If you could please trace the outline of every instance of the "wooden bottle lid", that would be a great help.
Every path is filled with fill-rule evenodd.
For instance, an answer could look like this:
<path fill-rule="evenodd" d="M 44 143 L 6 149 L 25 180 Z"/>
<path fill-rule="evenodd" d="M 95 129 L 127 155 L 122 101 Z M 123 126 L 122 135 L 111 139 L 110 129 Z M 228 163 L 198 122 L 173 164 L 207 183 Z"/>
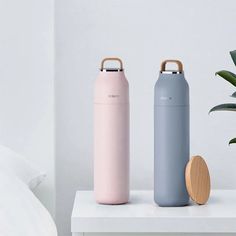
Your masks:
<path fill-rule="evenodd" d="M 185 174 L 185 178 L 187 190 L 192 200 L 201 205 L 206 203 L 209 197 L 210 193 L 210 177 L 207 165 L 203 158 L 200 156 L 195 156 L 191 158 L 186 167 Z"/>

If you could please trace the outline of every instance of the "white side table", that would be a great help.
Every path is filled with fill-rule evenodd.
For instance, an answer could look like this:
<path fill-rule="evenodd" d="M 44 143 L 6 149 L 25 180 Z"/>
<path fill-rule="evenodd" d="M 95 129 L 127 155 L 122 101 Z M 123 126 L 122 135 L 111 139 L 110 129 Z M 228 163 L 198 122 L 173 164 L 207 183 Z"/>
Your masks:
<path fill-rule="evenodd" d="M 158 207 L 153 200 L 153 191 L 131 191 L 130 203 L 123 205 L 102 205 L 95 203 L 94 196 L 92 191 L 78 191 L 76 194 L 71 220 L 71 230 L 73 236 L 80 236 L 89 233 L 110 233 L 196 233 L 222 233 L 223 236 L 226 233 L 236 233 L 236 190 L 215 190 L 211 192 L 211 196 L 209 202 L 205 205 L 199 206 L 194 204 L 184 207 L 167 207 L 169 208 Z"/>

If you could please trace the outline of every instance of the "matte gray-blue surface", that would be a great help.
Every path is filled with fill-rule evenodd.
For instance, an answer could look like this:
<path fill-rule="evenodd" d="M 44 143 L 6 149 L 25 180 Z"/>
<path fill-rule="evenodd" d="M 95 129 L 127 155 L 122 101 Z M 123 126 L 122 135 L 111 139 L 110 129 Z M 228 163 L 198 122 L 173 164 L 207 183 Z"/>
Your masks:
<path fill-rule="evenodd" d="M 185 168 L 189 158 L 189 88 L 183 74 L 164 74 L 160 73 L 160 76 L 155 85 L 154 118 L 154 188 L 154 199 L 157 204 L 161 206 L 180 206 L 187 205 L 189 201 L 189 197 L 186 189 L 185 180 Z"/>

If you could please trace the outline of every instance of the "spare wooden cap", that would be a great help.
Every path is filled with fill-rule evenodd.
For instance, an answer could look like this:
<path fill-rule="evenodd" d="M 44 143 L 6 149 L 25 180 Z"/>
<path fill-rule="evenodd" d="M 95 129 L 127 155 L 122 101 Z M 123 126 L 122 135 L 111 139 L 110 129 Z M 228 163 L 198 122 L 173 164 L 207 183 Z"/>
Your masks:
<path fill-rule="evenodd" d="M 209 197 L 210 193 L 210 177 L 207 165 L 203 158 L 200 156 L 195 156 L 191 158 L 186 167 L 185 174 L 185 178 L 187 190 L 192 200 L 201 205 L 206 203 Z"/>

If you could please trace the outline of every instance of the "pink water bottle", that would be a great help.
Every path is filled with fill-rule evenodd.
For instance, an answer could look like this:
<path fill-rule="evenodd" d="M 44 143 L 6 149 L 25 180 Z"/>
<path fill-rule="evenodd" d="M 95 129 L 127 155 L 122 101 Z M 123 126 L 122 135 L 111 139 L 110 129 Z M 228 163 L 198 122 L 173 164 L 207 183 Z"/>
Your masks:
<path fill-rule="evenodd" d="M 124 74 L 122 61 L 118 58 L 105 58 L 101 63 L 101 69 L 98 77 L 95 83 L 94 112 L 94 187 L 96 202 L 103 204 L 120 204 L 127 203 L 129 199 L 129 87 L 128 82 Z M 116 61 L 120 64 L 120 68 L 104 68 L 105 61 Z"/>

